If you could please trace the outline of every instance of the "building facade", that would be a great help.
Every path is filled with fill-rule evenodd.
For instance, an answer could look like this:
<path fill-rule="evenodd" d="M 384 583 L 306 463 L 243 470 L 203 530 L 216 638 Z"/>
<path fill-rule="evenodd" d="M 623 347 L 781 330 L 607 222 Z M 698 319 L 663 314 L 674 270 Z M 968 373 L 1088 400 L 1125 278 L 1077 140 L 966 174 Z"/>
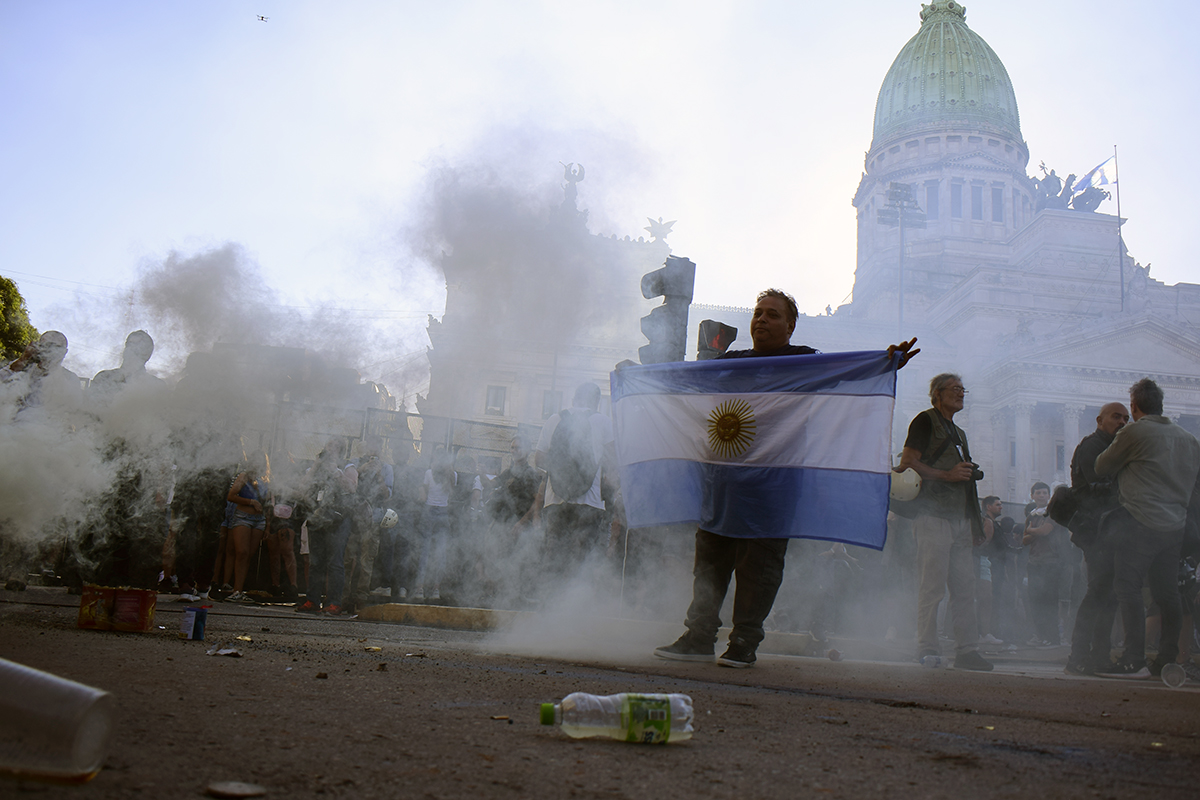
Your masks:
<path fill-rule="evenodd" d="M 872 139 L 853 204 L 857 212 L 857 261 L 852 302 L 825 316 L 801 316 L 793 340 L 825 351 L 873 349 L 917 335 L 923 353 L 900 373 L 894 430 L 894 452 L 900 453 L 909 420 L 929 404 L 928 379 L 944 370 L 961 373 L 970 393 L 958 421 L 970 434 L 974 458 L 986 473 L 979 492 L 1020 503 L 1034 481 L 1069 482 L 1069 462 L 1076 444 L 1091 431 L 1103 403 L 1128 400 L 1128 386 L 1148 375 L 1165 389 L 1165 412 L 1193 433 L 1200 434 L 1200 285 L 1157 282 L 1123 247 L 1117 217 L 1071 201 L 1070 187 L 1048 173 L 1039 178 L 1026 175 L 1030 151 L 1022 136 L 1015 92 L 1000 58 L 966 23 L 965 8 L 952 0 L 936 0 L 922 7 L 920 30 L 904 45 L 884 79 L 877 100 Z M 905 231 L 902 258 L 900 229 L 880 221 L 893 184 L 907 184 L 927 223 Z M 749 309 L 693 307 L 692 328 L 706 316 L 739 327 L 738 347 L 748 347 Z"/>

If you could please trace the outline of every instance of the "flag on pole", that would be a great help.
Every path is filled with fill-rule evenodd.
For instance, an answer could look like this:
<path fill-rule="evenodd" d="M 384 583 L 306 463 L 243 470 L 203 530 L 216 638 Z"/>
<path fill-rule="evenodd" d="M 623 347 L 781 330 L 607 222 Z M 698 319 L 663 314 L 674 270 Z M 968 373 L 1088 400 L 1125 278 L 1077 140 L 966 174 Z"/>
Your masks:
<path fill-rule="evenodd" d="M 1078 194 L 1093 186 L 1104 186 L 1118 183 L 1114 171 L 1115 153 L 1082 177 L 1073 187 L 1073 194 Z"/>
<path fill-rule="evenodd" d="M 612 403 L 617 458 L 629 528 L 693 522 L 708 532 L 734 537 L 774 537 L 830 540 L 883 549 L 890 487 L 892 417 L 899 355 L 890 361 L 881 351 L 716 360 L 625 367 L 611 373 Z"/>

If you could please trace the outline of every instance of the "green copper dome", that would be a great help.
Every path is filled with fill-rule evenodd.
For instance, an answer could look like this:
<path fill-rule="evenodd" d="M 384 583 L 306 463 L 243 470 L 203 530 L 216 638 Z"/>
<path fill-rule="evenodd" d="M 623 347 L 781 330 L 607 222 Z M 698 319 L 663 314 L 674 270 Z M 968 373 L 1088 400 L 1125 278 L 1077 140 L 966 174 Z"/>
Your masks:
<path fill-rule="evenodd" d="M 877 99 L 872 146 L 882 145 L 893 138 L 956 122 L 992 130 L 1022 142 L 1015 94 L 1005 67 L 987 43 L 966 26 L 964 6 L 952 0 L 935 0 L 927 5 L 922 5 L 920 30 L 901 50 L 885 77 Z"/>

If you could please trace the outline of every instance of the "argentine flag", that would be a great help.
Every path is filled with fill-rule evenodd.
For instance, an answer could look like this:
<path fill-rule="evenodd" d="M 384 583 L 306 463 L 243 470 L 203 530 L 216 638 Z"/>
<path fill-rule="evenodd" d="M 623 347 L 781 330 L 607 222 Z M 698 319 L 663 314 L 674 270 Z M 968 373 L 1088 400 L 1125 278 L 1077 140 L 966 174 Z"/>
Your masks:
<path fill-rule="evenodd" d="M 891 466 L 891 429 L 899 355 L 889 360 L 882 351 L 728 359 L 623 367 L 610 375 L 616 451 L 629 528 L 693 522 L 706 531 L 730 537 L 780 537 L 830 540 L 882 549 L 885 542 Z"/>
<path fill-rule="evenodd" d="M 1116 155 L 1110 157 L 1087 173 L 1073 187 L 1072 194 L 1078 194 L 1093 186 L 1105 186 L 1117 184 L 1114 169 Z"/>

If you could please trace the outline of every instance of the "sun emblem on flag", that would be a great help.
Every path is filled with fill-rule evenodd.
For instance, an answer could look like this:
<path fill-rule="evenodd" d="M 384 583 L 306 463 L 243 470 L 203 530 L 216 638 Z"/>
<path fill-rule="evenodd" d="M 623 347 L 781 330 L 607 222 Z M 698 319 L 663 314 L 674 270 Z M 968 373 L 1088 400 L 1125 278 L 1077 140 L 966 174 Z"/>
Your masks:
<path fill-rule="evenodd" d="M 744 399 L 730 399 L 717 406 L 709 415 L 708 438 L 712 450 L 721 458 L 729 458 L 738 456 L 745 452 L 755 436 L 756 426 L 752 408 Z"/>

